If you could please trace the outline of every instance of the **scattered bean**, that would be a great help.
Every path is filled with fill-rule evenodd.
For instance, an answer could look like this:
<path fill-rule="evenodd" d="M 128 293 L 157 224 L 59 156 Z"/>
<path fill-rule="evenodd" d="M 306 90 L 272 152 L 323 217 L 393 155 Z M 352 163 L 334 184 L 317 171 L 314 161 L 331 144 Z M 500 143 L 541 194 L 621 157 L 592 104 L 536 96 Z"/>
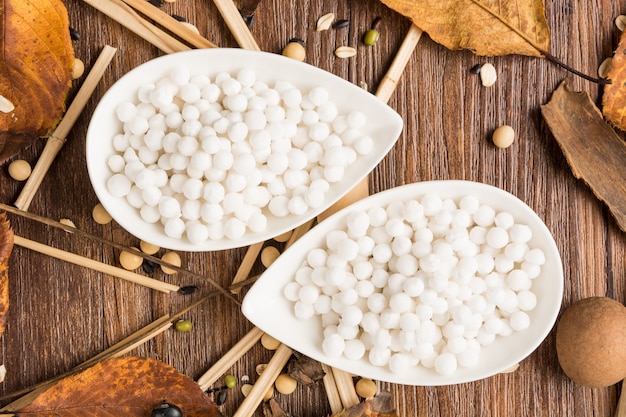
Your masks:
<path fill-rule="evenodd" d="M 141 251 L 149 255 L 153 255 L 154 254 L 160 250 L 160 247 L 144 241 L 141 241 L 140 244 Z"/>
<path fill-rule="evenodd" d="M 255 368 L 256 373 L 260 376 L 266 369 L 268 365 L 264 363 L 265 364 L 258 364 Z"/>
<path fill-rule="evenodd" d="M 287 373 L 281 373 L 275 381 L 275 387 L 278 392 L 286 395 L 290 394 L 294 392 L 297 386 L 297 381 Z"/>
<path fill-rule="evenodd" d="M 189 295 L 194 293 L 198 291 L 198 287 L 196 286 L 184 286 L 179 288 L 178 293 L 182 295 Z"/>
<path fill-rule="evenodd" d="M 112 217 L 110 215 L 102 205 L 103 204 L 97 203 L 94 207 L 92 211 L 92 216 L 95 222 L 102 225 L 110 223 L 112 221 Z"/>
<path fill-rule="evenodd" d="M 159 265 L 156 263 L 146 259 L 144 259 L 142 264 L 142 268 L 144 272 L 148 275 L 153 275 L 154 271 Z"/>
<path fill-rule="evenodd" d="M 268 334 L 264 333 L 261 338 L 261 343 L 263 347 L 269 350 L 275 350 L 280 346 L 280 342 Z"/>
<path fill-rule="evenodd" d="M 29 178 L 32 172 L 31 166 L 26 160 L 19 159 L 10 163 L 8 167 L 8 172 L 11 177 L 12 178 L 17 181 L 23 181 Z"/>
<path fill-rule="evenodd" d="M 305 43 L 301 40 L 296 38 L 292 38 L 287 44 L 282 51 L 282 55 L 299 61 L 304 61 L 306 56 Z"/>
<path fill-rule="evenodd" d="M 269 388 L 266 392 L 263 398 L 266 401 L 270 400 L 273 397 L 274 393 L 274 387 L 273 385 L 269 387 Z"/>
<path fill-rule="evenodd" d="M 261 262 L 263 266 L 267 268 L 268 267 L 280 256 L 280 252 L 279 251 L 276 247 L 272 246 L 267 246 L 262 250 L 261 255 Z"/>
<path fill-rule="evenodd" d="M 378 42 L 380 34 L 378 28 L 382 19 L 379 15 L 373 21 L 370 29 L 365 33 L 364 38 L 364 44 L 368 46 L 373 46 Z"/>
<path fill-rule="evenodd" d="M 328 13 L 322 16 L 317 20 L 316 31 L 322 31 L 327 30 L 330 28 L 335 17 L 334 13 Z"/>
<path fill-rule="evenodd" d="M 200 34 L 199 29 L 194 25 L 188 22 L 181 22 L 181 24 L 197 34 Z"/>
<path fill-rule="evenodd" d="M 508 125 L 504 125 L 497 128 L 493 133 L 492 140 L 495 145 L 500 148 L 506 148 L 510 146 L 514 141 L 515 133 L 512 127 Z"/>
<path fill-rule="evenodd" d="M 160 0 L 149 0 L 149 3 L 156 7 L 161 7 L 163 6 L 163 2 Z"/>
<path fill-rule="evenodd" d="M 611 70 L 612 62 L 612 57 L 609 57 L 604 60 L 600 65 L 598 69 L 598 76 L 603 79 L 606 79 L 610 70 Z"/>
<path fill-rule="evenodd" d="M 244 397 L 247 397 L 253 387 L 253 385 L 249 384 L 245 384 L 241 386 L 241 391 Z"/>
<path fill-rule="evenodd" d="M 615 24 L 618 30 L 623 32 L 626 26 L 626 15 L 618 15 L 615 20 Z"/>
<path fill-rule="evenodd" d="M 335 55 L 339 58 L 349 58 L 355 56 L 357 52 L 355 48 L 346 46 L 340 46 L 342 47 L 338 47 L 335 51 Z"/>
<path fill-rule="evenodd" d="M 237 383 L 237 379 L 234 375 L 230 375 L 230 374 L 224 377 L 225 386 L 231 389 L 235 387 Z"/>
<path fill-rule="evenodd" d="M 346 19 L 340 19 L 333 23 L 332 28 L 335 29 L 341 29 L 349 26 L 350 25 L 350 21 Z"/>
<path fill-rule="evenodd" d="M 77 79 L 81 77 L 84 73 L 85 68 L 83 61 L 75 57 L 72 72 L 72 77 L 73 79 Z"/>
<path fill-rule="evenodd" d="M 172 265 L 180 267 L 182 263 L 180 256 L 178 253 L 174 252 L 168 252 L 163 255 L 161 259 L 165 262 L 166 262 Z M 162 265 L 161 266 L 162 271 L 166 274 L 174 274 L 178 271 L 175 271 L 175 270 Z"/>
<path fill-rule="evenodd" d="M 228 391 L 226 390 L 224 390 L 219 392 L 215 403 L 218 406 L 224 405 L 226 403 L 228 396 Z"/>
<path fill-rule="evenodd" d="M 483 86 L 487 87 L 491 86 L 496 83 L 497 77 L 497 73 L 495 67 L 490 63 L 486 63 L 481 66 L 480 73 L 481 80 Z"/>
<path fill-rule="evenodd" d="M 177 406 L 169 403 L 165 403 L 157 406 L 152 410 L 151 417 L 183 417 L 182 410 Z"/>
<path fill-rule="evenodd" d="M 75 29 L 71 27 L 69 29 L 71 39 L 74 40 L 80 40 L 80 33 Z"/>
<path fill-rule="evenodd" d="M 481 70 L 482 64 L 477 64 L 470 68 L 470 73 L 475 74 L 480 74 Z"/>
<path fill-rule="evenodd" d="M 170 15 L 176 20 L 180 22 L 185 22 L 187 21 L 185 17 L 175 14 Z"/>
<path fill-rule="evenodd" d="M 15 108 L 14 104 L 8 99 L 0 94 L 0 112 L 7 113 L 12 112 Z"/>
<path fill-rule="evenodd" d="M 361 378 L 356 382 L 355 388 L 357 395 L 363 398 L 372 398 L 377 394 L 378 390 L 376 383 L 370 379 L 366 378 Z"/>
<path fill-rule="evenodd" d="M 66 218 L 63 218 L 59 220 L 60 223 L 67 226 L 71 227 L 76 228 L 76 226 L 74 222 L 70 219 Z"/>
<path fill-rule="evenodd" d="M 240 379 L 243 384 L 249 383 L 250 379 L 248 375 L 242 375 Z"/>
<path fill-rule="evenodd" d="M 190 320 L 186 319 L 182 319 L 175 322 L 175 330 L 183 333 L 191 331 L 193 327 L 193 323 Z"/>
<path fill-rule="evenodd" d="M 142 265 L 143 261 L 142 257 L 133 253 L 126 251 L 122 251 L 119 256 L 119 261 L 121 266 L 125 269 L 130 270 L 134 270 L 138 268 Z M 135 249 L 137 248 L 132 248 Z"/>

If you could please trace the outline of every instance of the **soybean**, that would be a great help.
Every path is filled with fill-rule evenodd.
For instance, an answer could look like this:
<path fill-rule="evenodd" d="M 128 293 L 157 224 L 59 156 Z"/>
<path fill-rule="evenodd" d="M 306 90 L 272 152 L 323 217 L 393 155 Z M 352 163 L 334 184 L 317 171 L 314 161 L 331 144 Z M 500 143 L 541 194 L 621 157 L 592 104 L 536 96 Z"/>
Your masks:
<path fill-rule="evenodd" d="M 102 225 L 110 223 L 112 221 L 112 217 L 110 215 L 102 205 L 103 204 L 97 203 L 94 207 L 92 211 L 92 216 L 95 222 Z"/>
<path fill-rule="evenodd" d="M 280 346 L 280 342 L 268 334 L 264 333 L 261 338 L 261 342 L 262 346 L 269 350 L 275 350 Z"/>
<path fill-rule="evenodd" d="M 180 256 L 175 252 L 168 252 L 163 255 L 161 259 L 165 262 L 172 265 L 180 267 L 182 262 Z M 163 265 L 161 265 L 161 267 L 162 271 L 166 274 L 174 274 L 178 271 L 176 271 Z"/>
<path fill-rule="evenodd" d="M 514 141 L 515 133 L 512 127 L 508 125 L 504 125 L 497 128 L 493 133 L 492 138 L 493 142 L 497 147 L 502 148 L 506 148 L 510 146 Z"/>
<path fill-rule="evenodd" d="M 20 159 L 11 162 L 8 168 L 8 172 L 11 177 L 12 178 L 17 181 L 23 181 L 29 178 L 32 172 L 32 169 L 30 165 L 27 161 Z"/>
<path fill-rule="evenodd" d="M 355 388 L 357 395 L 363 398 L 372 398 L 377 394 L 378 390 L 376 383 L 372 380 L 367 378 L 361 378 L 356 382 Z"/>
<path fill-rule="evenodd" d="M 301 40 L 296 38 L 292 38 L 282 50 L 282 55 L 302 62 L 306 56 L 305 43 Z"/>
<path fill-rule="evenodd" d="M 142 265 L 143 261 L 142 257 L 133 253 L 126 251 L 121 251 L 119 258 L 120 265 L 125 269 L 130 270 L 134 270 L 138 268 Z M 137 248 L 132 248 L 135 249 Z"/>
<path fill-rule="evenodd" d="M 288 395 L 294 392 L 297 386 L 297 381 L 293 377 L 286 373 L 281 373 L 275 381 L 275 388 L 279 393 Z"/>

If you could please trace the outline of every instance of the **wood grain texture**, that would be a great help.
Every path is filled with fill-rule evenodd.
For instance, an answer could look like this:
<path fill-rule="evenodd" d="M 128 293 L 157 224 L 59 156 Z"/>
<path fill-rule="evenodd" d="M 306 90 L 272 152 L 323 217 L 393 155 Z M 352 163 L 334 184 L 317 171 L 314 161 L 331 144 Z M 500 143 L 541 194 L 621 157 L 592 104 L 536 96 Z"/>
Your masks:
<path fill-rule="evenodd" d="M 565 280 L 563 308 L 584 297 L 605 295 L 626 302 L 625 274 L 626 238 L 606 208 L 583 182 L 575 178 L 539 111 L 564 78 L 573 90 L 586 90 L 597 103 L 602 92 L 597 86 L 572 76 L 548 61 L 518 55 L 493 58 L 477 57 L 466 51 L 449 52 L 424 34 L 389 102 L 404 118 L 405 127 L 397 144 L 369 176 L 370 193 L 417 181 L 455 179 L 480 181 L 505 189 L 520 198 L 538 213 L 554 236 L 563 261 Z M 207 282 L 180 274 L 167 276 L 155 271 L 155 277 L 177 285 L 197 285 L 201 290 L 194 295 L 163 294 L 17 247 L 10 261 L 11 307 L 0 350 L 8 372 L 0 394 L 7 394 L 69 370 L 165 314 L 177 312 L 213 289 Z M 375 92 L 411 24 L 376 0 L 265 0 L 259 5 L 251 31 L 261 50 L 278 53 L 291 37 L 306 40 L 307 62 Z M 517 371 L 470 383 L 444 387 L 416 387 L 379 383 L 381 389 L 390 390 L 400 416 L 611 416 L 615 412 L 620 384 L 604 389 L 590 389 L 575 385 L 559 370 L 552 332 L 536 351 L 523 361 Z M 121 75 L 163 52 L 80 0 L 66 0 L 71 25 L 82 35 L 73 48 L 89 70 L 105 43 L 119 49 L 33 199 L 28 211 L 54 219 L 69 218 L 81 229 L 127 245 L 139 243 L 116 224 L 97 225 L 90 216 L 97 199 L 88 180 L 84 151 L 86 129 L 99 98 Z M 132 353 L 161 359 L 196 380 L 203 374 L 253 328 L 232 301 L 218 296 L 185 315 L 195 323 L 192 333 L 166 331 Z M 612 20 L 626 9 L 624 1 L 575 2 L 555 0 L 546 3 L 546 15 L 551 31 L 551 53 L 581 71 L 594 75 L 599 64 L 615 49 L 618 37 Z M 116 266 L 119 251 L 9 215 L 16 234 Z M 197 26 L 201 34 L 223 48 L 238 45 L 211 0 L 180 0 L 165 5 L 163 11 L 181 16 Z M 181 253 L 183 266 L 229 286 L 246 252 L 244 248 L 210 253 Z M 280 405 L 299 417 L 319 417 L 331 413 L 322 384 L 312 387 L 301 387 L 293 394 L 275 396 Z M 269 361 L 273 354 L 257 344 L 226 372 L 256 380 L 255 366 Z M 517 140 L 509 149 L 498 149 L 490 142 L 491 131 L 503 124 L 510 124 L 517 132 Z M 491 88 L 482 88 L 479 78 L 468 71 L 473 65 L 490 61 L 497 68 L 498 80 Z M 0 202 L 13 204 L 23 185 L 10 179 L 4 166 L 0 171 Z M 328 12 L 351 21 L 350 28 L 315 32 L 316 18 Z M 382 16 L 380 41 L 372 48 L 361 44 L 362 35 L 376 16 Z M 40 140 L 17 156 L 34 164 L 45 143 Z M 336 59 L 332 51 L 343 44 L 357 47 L 357 56 L 347 60 Z M 222 411 L 232 416 L 244 397 L 234 389 Z M 253 263 L 252 275 L 263 271 L 260 262 Z M 73 87 L 72 97 L 77 92 L 81 79 Z M 236 297 L 245 296 L 245 287 Z"/>

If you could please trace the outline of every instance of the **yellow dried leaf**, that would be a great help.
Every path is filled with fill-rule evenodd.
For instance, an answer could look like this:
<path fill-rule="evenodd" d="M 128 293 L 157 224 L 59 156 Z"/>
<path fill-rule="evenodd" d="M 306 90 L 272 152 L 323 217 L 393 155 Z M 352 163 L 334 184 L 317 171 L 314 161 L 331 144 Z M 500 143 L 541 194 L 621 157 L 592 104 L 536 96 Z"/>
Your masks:
<path fill-rule="evenodd" d="M 68 15 L 62 0 L 0 0 L 0 45 L 2 57 L 0 61 L 0 100 L 2 104 L 0 114 L 0 164 L 36 138 L 47 134 L 56 124 L 65 110 L 65 101 L 71 85 L 74 57 L 69 30 Z"/>
<path fill-rule="evenodd" d="M 452 50 L 468 49 L 479 55 L 491 56 L 513 54 L 541 56 L 535 45 L 543 51 L 549 50 L 550 34 L 546 19 L 544 6 L 541 0 L 513 0 L 509 1 L 487 0 L 479 0 L 484 7 L 480 7 L 474 0 L 380 0 L 386 5 L 407 17 L 418 27 L 429 35 L 431 39 Z M 519 33 L 527 37 L 535 46 L 523 38 Z M 511 27 L 520 32 L 517 34 Z"/>
<path fill-rule="evenodd" d="M 606 78 L 612 83 L 605 86 L 602 101 L 602 114 L 609 123 L 622 130 L 626 130 L 626 36 L 626 31 L 621 34 L 618 47 L 611 61 L 611 66 Z"/>

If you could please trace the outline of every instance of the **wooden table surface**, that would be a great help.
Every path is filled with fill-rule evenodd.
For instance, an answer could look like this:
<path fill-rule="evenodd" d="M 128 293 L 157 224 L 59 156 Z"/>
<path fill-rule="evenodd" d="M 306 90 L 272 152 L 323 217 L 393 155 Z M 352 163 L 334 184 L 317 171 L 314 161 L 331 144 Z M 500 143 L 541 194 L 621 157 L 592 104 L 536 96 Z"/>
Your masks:
<path fill-rule="evenodd" d="M 561 151 L 539 112 L 563 78 L 573 90 L 585 90 L 599 104 L 602 90 L 596 85 L 571 75 L 547 60 L 520 56 L 478 57 L 467 51 L 449 51 L 423 35 L 388 105 L 400 112 L 406 125 L 396 145 L 369 177 L 370 193 L 420 181 L 458 179 L 478 181 L 502 188 L 523 200 L 543 219 L 556 240 L 565 272 L 563 308 L 587 296 L 608 296 L 624 302 L 625 236 L 604 206 L 583 182 L 574 178 Z M 10 260 L 10 310 L 6 332 L 2 339 L 2 360 L 8 372 L 0 393 L 7 394 L 67 371 L 164 314 L 177 312 L 213 288 L 206 281 L 184 275 L 166 276 L 156 271 L 154 277 L 180 285 L 198 285 L 202 291 L 194 295 L 164 294 L 18 247 Z M 307 42 L 307 62 L 374 91 L 387 69 L 411 23 L 376 0 L 264 0 L 259 6 L 251 30 L 261 50 L 278 53 L 292 36 Z M 615 411 L 620 385 L 594 390 L 573 384 L 557 365 L 554 332 L 514 372 L 456 386 L 418 387 L 378 383 L 381 389 L 390 390 L 399 416 L 611 416 Z M 105 43 L 119 49 L 33 200 L 28 211 L 51 219 L 70 218 L 78 228 L 125 245 L 136 246 L 138 241 L 113 222 L 103 226 L 94 223 L 90 212 L 98 201 L 88 179 L 85 158 L 85 133 L 92 113 L 100 97 L 121 75 L 162 52 L 80 0 L 66 0 L 71 24 L 81 35 L 74 43 L 75 53 L 90 69 Z M 195 324 L 191 333 L 168 331 L 134 350 L 132 354 L 159 358 L 195 380 L 252 328 L 234 302 L 220 295 L 186 314 Z M 626 1 L 607 0 L 583 1 L 552 0 L 546 3 L 546 13 L 551 32 L 551 53 L 570 65 L 592 76 L 616 47 L 619 34 L 613 20 L 626 10 Z M 117 266 L 119 250 L 13 215 L 8 215 L 16 234 Z M 207 0 L 181 0 L 163 5 L 163 11 L 185 17 L 213 42 L 224 47 L 238 46 L 213 2 Z M 208 253 L 181 253 L 184 268 L 211 277 L 224 286 L 229 285 L 246 251 L 242 248 Z M 275 399 L 295 416 L 320 417 L 331 412 L 322 386 L 301 388 L 291 395 L 276 395 Z M 255 378 L 255 365 L 267 362 L 272 354 L 257 344 L 228 372 Z M 4 166 L 0 173 L 0 201 L 12 205 L 24 184 L 10 179 Z M 500 125 L 511 124 L 518 138 L 509 149 L 497 149 L 490 141 L 491 132 Z M 315 21 L 328 11 L 351 21 L 348 29 L 315 32 Z M 494 86 L 486 89 L 469 69 L 485 61 L 495 64 L 499 78 Z M 370 49 L 361 43 L 362 35 L 377 15 L 382 17 L 380 42 Z M 16 156 L 34 164 L 43 147 L 43 139 Z M 337 59 L 332 52 L 340 45 L 356 46 L 359 52 L 355 58 Z M 231 416 L 243 397 L 233 390 L 222 412 Z M 264 270 L 257 260 L 252 273 Z M 74 83 L 73 96 L 84 78 Z"/>

